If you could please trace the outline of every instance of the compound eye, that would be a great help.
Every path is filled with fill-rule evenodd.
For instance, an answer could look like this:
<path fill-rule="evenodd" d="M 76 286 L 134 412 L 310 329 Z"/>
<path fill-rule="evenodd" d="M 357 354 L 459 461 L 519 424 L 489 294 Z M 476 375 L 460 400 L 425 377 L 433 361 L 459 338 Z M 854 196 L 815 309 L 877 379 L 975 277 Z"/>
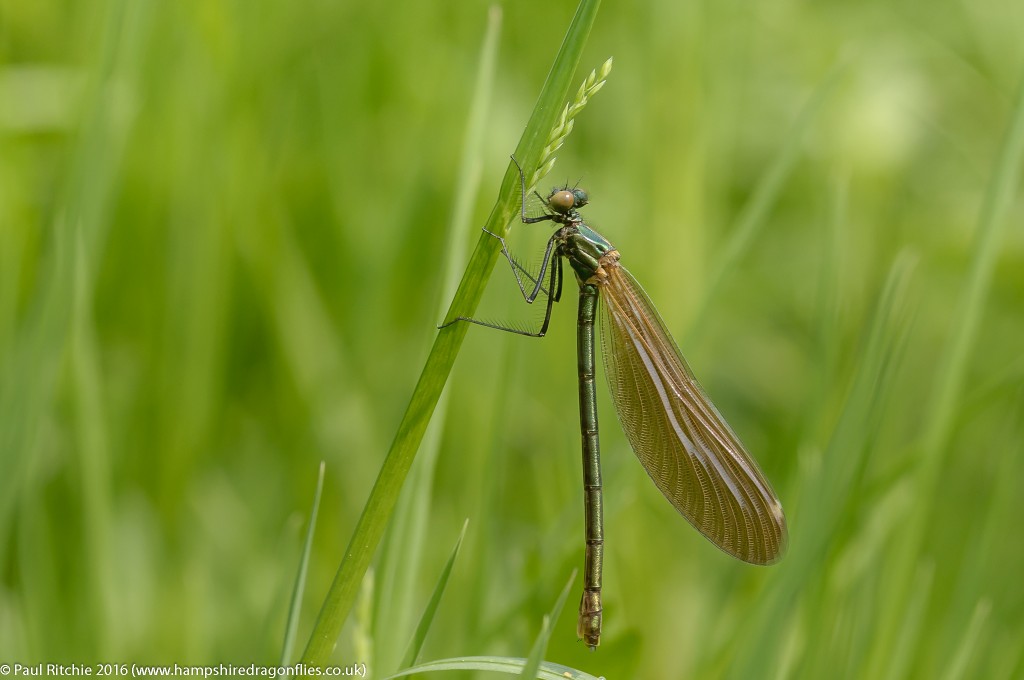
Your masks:
<path fill-rule="evenodd" d="M 552 192 L 548 199 L 548 206 L 557 213 L 566 214 L 576 206 L 576 199 L 573 192 L 568 190 L 557 190 Z"/>

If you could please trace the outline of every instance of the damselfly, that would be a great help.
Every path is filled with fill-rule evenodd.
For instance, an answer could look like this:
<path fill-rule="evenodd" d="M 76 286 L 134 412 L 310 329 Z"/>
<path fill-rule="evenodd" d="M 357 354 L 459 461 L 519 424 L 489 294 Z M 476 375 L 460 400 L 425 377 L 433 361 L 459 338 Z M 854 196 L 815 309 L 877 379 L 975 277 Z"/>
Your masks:
<path fill-rule="evenodd" d="M 535 193 L 545 207 L 542 215 L 528 216 L 525 179 L 521 168 L 513 156 L 520 175 L 522 196 L 521 219 L 523 223 L 552 222 L 560 226 L 548 240 L 538 274 L 534 277 L 510 255 L 504 239 L 496 234 L 526 302 L 533 303 L 543 291 L 547 305 L 540 330 L 533 332 L 463 317 L 448 322 L 463 321 L 539 338 L 547 332 L 553 304 L 561 297 L 564 261 L 568 261 L 579 285 L 578 331 L 577 344 L 583 464 L 586 547 L 583 590 L 579 611 L 577 634 L 594 649 L 600 642 L 602 615 L 603 512 L 595 373 L 595 320 L 600 306 L 602 356 L 612 399 L 621 424 L 638 459 L 662 494 L 694 527 L 722 550 L 747 563 L 766 565 L 779 560 L 787 542 L 787 528 L 781 504 L 768 481 L 698 383 L 656 309 L 639 284 L 621 264 L 619 251 L 605 238 L 586 225 L 578 210 L 588 203 L 587 193 L 576 187 L 555 188 L 546 199 Z"/>

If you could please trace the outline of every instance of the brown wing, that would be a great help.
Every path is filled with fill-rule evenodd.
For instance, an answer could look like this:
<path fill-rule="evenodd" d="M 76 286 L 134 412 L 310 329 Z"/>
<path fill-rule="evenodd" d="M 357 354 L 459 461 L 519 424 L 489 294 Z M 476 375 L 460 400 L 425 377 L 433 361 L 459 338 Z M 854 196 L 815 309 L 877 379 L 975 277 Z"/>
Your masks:
<path fill-rule="evenodd" d="M 756 564 L 769 564 L 781 558 L 788 537 L 781 504 L 761 471 L 701 388 L 651 302 L 637 282 L 624 268 L 616 264 L 606 267 L 608 279 L 600 284 L 602 317 L 601 330 L 604 364 L 613 401 L 624 431 L 643 467 L 667 499 L 692 525 L 724 551 L 744 561 Z"/>

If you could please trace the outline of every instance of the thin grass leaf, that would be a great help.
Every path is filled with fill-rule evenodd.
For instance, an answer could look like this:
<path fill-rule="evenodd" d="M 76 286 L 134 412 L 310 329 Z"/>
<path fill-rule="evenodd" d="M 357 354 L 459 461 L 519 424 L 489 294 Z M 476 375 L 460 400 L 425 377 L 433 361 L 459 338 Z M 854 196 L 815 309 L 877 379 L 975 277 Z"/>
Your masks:
<path fill-rule="evenodd" d="M 72 299 L 72 319 L 70 331 L 70 343 L 76 400 L 76 442 L 81 461 L 82 520 L 90 549 L 85 551 L 87 558 L 81 566 L 90 579 L 95 596 L 103 604 L 102 611 L 109 611 L 117 586 L 110 558 L 112 549 L 111 466 L 111 454 L 107 424 L 106 392 L 93 312 L 94 298 L 93 273 L 89 271 L 89 260 L 82 230 L 76 232 L 74 263 L 75 284 Z M 110 624 L 107 616 L 99 616 L 94 627 L 95 643 L 100 649 L 108 642 Z"/>
<path fill-rule="evenodd" d="M 915 573 L 914 586 L 910 600 L 901 620 L 901 627 L 897 633 L 895 653 L 892 657 L 885 659 L 885 672 L 872 677 L 881 677 L 890 680 L 896 680 L 907 677 L 913 657 L 913 652 L 919 639 L 924 616 L 927 611 L 934 574 L 934 566 L 929 563 L 920 565 Z"/>
<path fill-rule="evenodd" d="M 6 370 L 0 382 L 0 527 L 9 527 L 21 494 L 35 492 L 32 463 L 37 458 L 38 432 L 50 414 L 70 331 L 80 332 L 81 323 L 72 321 L 81 305 L 74 297 L 83 294 L 75 289 L 79 257 L 99 251 L 96 236 L 106 223 L 111 187 L 116 180 L 115 153 L 120 140 L 108 133 L 110 102 L 103 95 L 123 44 L 127 7 L 112 7 L 94 43 L 95 64 L 83 111 L 83 121 L 70 157 L 66 192 L 56 218 L 45 228 L 51 237 L 37 264 L 39 281 L 26 303 L 28 311 L 22 328 L 14 335 Z M 8 562 L 9 541 L 0 540 L 0 562 Z M 90 498 L 101 491 L 89 480 L 82 491 Z M 94 263 L 86 260 L 89 276 L 96 276 Z M 91 545 L 87 554 L 105 550 L 105 546 Z M 75 351 L 75 361 L 80 361 L 81 347 Z M 81 463 L 87 468 L 95 463 L 87 459 Z M 86 449 L 85 458 L 96 453 Z M 107 474 L 102 469 L 91 474 Z"/>
<path fill-rule="evenodd" d="M 404 492 L 399 497 L 375 571 L 376 583 L 373 604 L 372 625 L 374 645 L 373 667 L 381 669 L 401 668 L 400 660 L 406 633 L 414 627 L 417 579 L 422 567 L 424 544 L 428 533 L 426 525 L 432 500 L 436 466 L 439 453 L 447 399 L 445 391 L 438 403 L 434 418 L 427 429 L 420 448 L 419 456 L 408 477 Z"/>
<path fill-rule="evenodd" d="M 415 674 L 443 671 L 474 670 L 487 671 L 512 675 L 521 675 L 521 671 L 526 665 L 526 659 L 510 657 L 472 656 L 468 657 L 456 657 L 428 662 L 386 677 L 382 680 L 390 680 Z M 532 677 L 542 680 L 603 680 L 603 679 L 573 668 L 545 661 Z"/>
<path fill-rule="evenodd" d="M 821 250 L 821 266 L 816 305 L 815 352 L 816 378 L 815 388 L 808 398 L 805 425 L 809 430 L 806 439 L 816 442 L 825 434 L 821 431 L 822 416 L 828 403 L 830 390 L 835 381 L 840 364 L 840 340 L 838 312 L 842 307 L 840 284 L 843 267 L 843 237 L 847 230 L 849 206 L 848 201 L 848 180 L 836 178 L 830 183 L 831 203 L 830 217 Z"/>
<path fill-rule="evenodd" d="M 986 598 L 979 601 L 976 606 L 965 631 L 963 638 L 943 676 L 943 680 L 958 680 L 964 676 L 972 656 L 976 656 L 978 645 L 982 630 L 991 610 L 991 601 Z"/>
<path fill-rule="evenodd" d="M 374 621 L 376 642 L 373 667 L 389 669 L 411 665 L 415 660 L 398 662 L 404 633 L 413 626 L 416 579 L 421 570 L 424 541 L 434 485 L 436 462 L 439 455 L 448 400 L 446 388 L 439 400 L 421 446 L 418 461 L 411 471 L 406 492 L 401 495 L 388 531 L 378 569 L 378 582 Z M 475 84 L 456 184 L 458 189 L 447 231 L 447 249 L 438 304 L 440 315 L 456 289 L 459 273 L 466 265 L 466 236 L 470 231 L 470 219 L 479 188 L 482 171 L 481 153 L 486 134 L 486 124 L 493 86 L 501 23 L 501 8 L 493 7 L 488 15 L 488 25 L 481 47 Z"/>
<path fill-rule="evenodd" d="M 291 655 L 301 610 L 301 603 L 304 592 L 309 562 L 325 475 L 325 461 L 320 462 L 316 486 L 309 521 L 290 603 L 280 662 L 283 667 L 291 664 Z"/>
<path fill-rule="evenodd" d="M 892 392 L 894 374 L 906 335 L 910 305 L 908 290 L 917 257 L 905 251 L 895 260 L 882 292 L 857 363 L 858 369 L 846 400 L 842 414 L 833 431 L 821 465 L 802 487 L 806 495 L 796 499 L 797 517 L 801 508 L 813 508 L 814 512 L 793 523 L 787 568 L 782 571 L 774 589 L 761 599 L 756 611 L 747 616 L 739 634 L 746 640 L 741 654 L 731 659 L 734 677 L 758 677 L 766 666 L 771 668 L 783 644 L 781 637 L 785 631 L 769 621 L 794 610 L 807 583 L 814 581 L 841 524 L 857 473 L 864 465 L 872 437 L 884 412 L 883 406 Z"/>
<path fill-rule="evenodd" d="M 536 677 L 548 645 L 554 623 L 557 622 L 576 577 L 576 570 L 574 569 L 570 577 L 549 614 L 544 617 L 541 629 L 536 639 L 520 675 L 524 678 L 532 678 Z"/>
<path fill-rule="evenodd" d="M 495 5 L 489 9 L 487 27 L 478 60 L 478 68 L 465 131 L 464 143 L 455 186 L 459 188 L 456 194 L 448 230 L 444 274 L 438 314 L 444 314 L 444 306 L 456 292 L 459 272 L 463 267 L 465 256 L 467 235 L 471 230 L 470 222 L 482 178 L 484 145 L 487 135 L 488 115 L 493 92 L 502 19 L 501 6 Z"/>
<path fill-rule="evenodd" d="M 984 516 L 969 549 L 962 551 L 962 557 L 955 569 L 958 580 L 951 596 L 941 649 L 953 649 L 961 632 L 962 621 L 970 619 L 973 608 L 977 606 L 977 584 L 986 583 L 989 578 L 987 572 L 991 559 L 1004 539 L 1000 519 L 1014 514 L 1013 507 L 1019 496 L 1020 465 L 1024 451 L 1024 427 L 1024 388 L 1021 388 L 1010 405 L 1005 416 L 1006 421 L 1000 441 L 1010 443 L 1000 451 L 992 451 L 997 458 L 992 487 L 984 504 Z"/>
<path fill-rule="evenodd" d="M 1014 194 L 1018 190 L 1021 157 L 1024 152 L 1024 78 L 1017 92 L 1006 133 L 980 211 L 976 240 L 963 294 L 949 320 L 950 337 L 935 367 L 935 386 L 925 411 L 920 450 L 916 456 L 915 495 L 918 500 L 903 529 L 904 539 L 896 547 L 887 565 L 888 587 L 882 597 L 898 612 L 914 590 L 914 568 L 923 547 L 934 505 L 942 496 L 937 487 L 957 419 L 957 409 L 964 390 L 968 362 L 977 341 L 981 317 L 991 285 L 1000 243 L 1010 221 L 1005 218 Z M 885 667 L 889 656 L 896 653 L 892 628 L 897 622 L 892 618 L 880 623 L 877 632 L 875 668 Z"/>
<path fill-rule="evenodd" d="M 309 665 L 322 665 L 327 662 L 353 602 L 361 580 L 383 535 L 408 472 L 467 331 L 466 324 L 455 324 L 439 332 L 402 420 L 323 605 L 302 659 Z M 599 0 L 582 0 L 563 41 L 516 152 L 524 167 L 534 168 L 568 89 L 600 4 Z M 448 316 L 471 315 L 475 310 L 499 253 L 499 243 L 483 232 L 449 309 Z M 504 231 L 515 212 L 519 198 L 518 176 L 510 161 L 495 205 L 487 222 L 488 229 L 497 233 Z"/>
<path fill-rule="evenodd" d="M 868 445 L 884 412 L 883 406 L 891 391 L 891 380 L 909 324 L 912 307 L 909 297 L 910 282 L 918 260 L 915 254 L 905 250 L 894 262 L 880 297 L 863 350 L 858 358 L 858 370 L 850 390 L 842 416 L 832 434 L 819 481 L 810 485 L 809 492 L 814 498 L 807 501 L 810 507 L 830 509 L 805 519 L 804 549 L 810 559 L 820 559 L 826 550 L 842 514 L 843 506 L 870 449 Z"/>
<path fill-rule="evenodd" d="M 942 453 L 953 429 L 958 398 L 963 392 L 967 363 L 977 336 L 985 300 L 988 295 L 1003 234 L 1010 223 L 1005 217 L 1019 186 L 1020 166 L 1024 145 L 1024 78 L 1017 92 L 1010 121 L 980 213 L 977 236 L 964 293 L 951 320 L 952 332 L 937 374 L 937 386 L 924 431 L 924 446 L 927 477 L 932 478 L 941 467 Z"/>
<path fill-rule="evenodd" d="M 352 641 L 355 658 L 362 659 L 375 659 L 375 641 L 373 637 L 373 605 L 375 589 L 376 572 L 373 568 L 369 568 L 362 579 L 357 600 L 355 604 L 354 624 L 352 631 Z"/>
<path fill-rule="evenodd" d="M 422 615 L 413 637 L 410 641 L 405 655 L 400 666 L 405 667 L 410 666 L 416 662 L 438 606 L 446 588 L 450 575 L 464 538 L 469 521 L 468 517 L 464 522 L 461 532 L 435 587 L 431 597 Z"/>
<path fill-rule="evenodd" d="M 500 535 L 502 527 L 502 499 L 501 486 L 508 475 L 509 461 L 504 448 L 508 445 L 507 430 L 494 425 L 503 422 L 510 404 L 515 402 L 512 390 L 497 390 L 489 409 L 491 413 L 485 430 L 490 434 L 481 444 L 493 455 L 471 457 L 465 470 L 466 478 L 479 481 L 470 485 L 466 492 L 473 495 L 467 506 L 478 508 L 479 521 L 475 523 L 472 530 L 478 538 L 487 540 L 471 540 L 467 548 L 466 563 L 472 565 L 492 565 L 502 559 L 496 552 L 502 548 L 489 537 Z M 492 569 L 470 569 L 470 582 L 467 588 L 469 606 L 461 612 L 462 623 L 467 630 L 482 631 L 487 623 L 494 620 L 488 595 L 490 587 L 494 582 Z M 488 350 L 499 369 L 495 384 L 510 385 L 518 367 L 515 354 L 510 351 L 509 334 L 500 333 Z M 478 644 L 487 644 L 489 637 L 479 632 L 476 637 Z"/>
<path fill-rule="evenodd" d="M 95 608 L 84 641 L 86 648 L 108 649 L 115 624 L 112 618 L 118 591 L 113 552 L 112 464 L 102 352 L 94 317 L 96 278 L 112 211 L 111 204 L 121 181 L 119 159 L 130 126 L 114 124 L 118 115 L 109 90 L 116 80 L 126 87 L 137 86 L 138 74 L 128 64 L 140 63 L 139 48 L 149 42 L 148 12 L 132 4 L 114 4 L 98 21 L 81 119 L 59 191 L 51 199 L 59 206 L 54 223 L 41 230 L 53 234 L 41 262 L 38 285 L 29 301 L 31 311 L 25 331 L 17 335 L 11 351 L 11 368 L 0 380 L 0 514 L 0 527 L 9 527 L 20 495 L 36 495 L 39 435 L 55 412 L 60 368 L 66 351 L 70 351 L 74 397 L 75 464 L 82 473 L 75 483 L 81 495 L 80 505 L 73 514 L 84 532 L 79 569 L 88 584 L 88 600 Z M 8 563 L 8 542 L 5 536 L 0 537 L 0 561 Z M 64 650 L 71 655 L 78 651 L 72 647 Z"/>
<path fill-rule="evenodd" d="M 729 273 L 734 271 L 741 257 L 748 251 L 760 232 L 785 183 L 795 166 L 803 140 L 815 121 L 845 70 L 840 64 L 829 75 L 814 93 L 799 115 L 796 122 L 785 138 L 785 144 L 779 154 L 761 177 L 754 191 L 737 220 L 729 238 L 708 275 L 697 309 L 682 346 L 690 345 L 707 325 L 703 321 L 718 290 Z"/>

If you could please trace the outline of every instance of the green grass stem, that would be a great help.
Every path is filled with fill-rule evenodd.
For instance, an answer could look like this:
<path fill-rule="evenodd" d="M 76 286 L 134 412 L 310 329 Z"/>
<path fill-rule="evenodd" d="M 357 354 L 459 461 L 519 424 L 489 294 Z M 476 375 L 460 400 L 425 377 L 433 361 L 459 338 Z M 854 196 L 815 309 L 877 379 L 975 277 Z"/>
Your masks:
<path fill-rule="evenodd" d="M 380 541 L 417 450 L 467 331 L 465 324 L 455 324 L 439 332 L 398 430 L 356 527 L 337 574 L 326 597 L 303 657 L 305 663 L 316 666 L 327 663 L 364 574 Z M 599 0 L 582 0 L 563 41 L 516 152 L 525 169 L 535 166 L 571 85 L 571 81 L 600 4 Z M 449 315 L 471 315 L 479 301 L 498 255 L 498 242 L 482 233 L 449 310 Z M 515 167 L 510 163 L 486 227 L 496 233 L 503 231 L 514 215 L 519 189 Z"/>

